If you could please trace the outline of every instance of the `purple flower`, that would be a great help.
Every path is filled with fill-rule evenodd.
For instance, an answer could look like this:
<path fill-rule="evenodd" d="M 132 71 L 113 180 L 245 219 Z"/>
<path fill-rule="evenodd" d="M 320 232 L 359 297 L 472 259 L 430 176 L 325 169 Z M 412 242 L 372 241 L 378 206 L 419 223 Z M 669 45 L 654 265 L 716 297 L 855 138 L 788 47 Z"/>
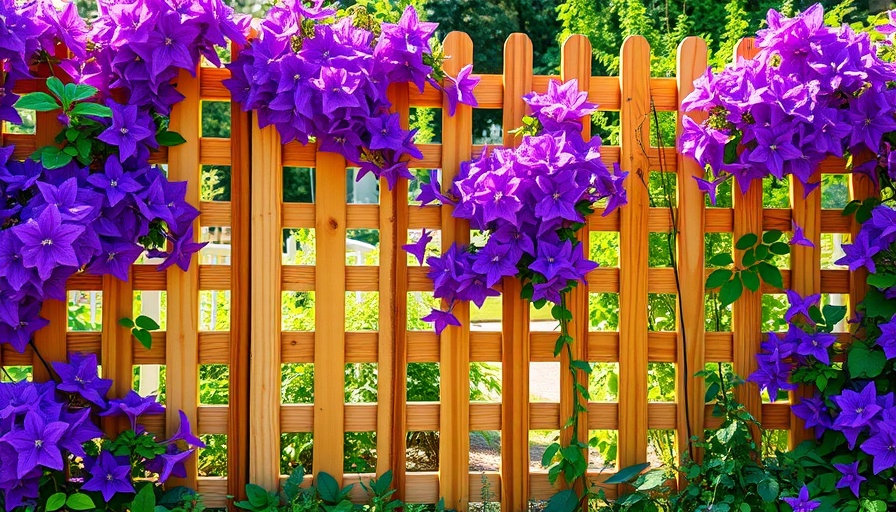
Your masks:
<path fill-rule="evenodd" d="M 726 181 L 731 177 L 730 176 L 725 176 L 709 181 L 695 176 L 693 177 L 696 181 L 699 189 L 704 193 L 709 195 L 711 204 L 715 206 L 717 199 L 717 187 Z"/>
<path fill-rule="evenodd" d="M 122 165 L 115 156 L 110 156 L 106 161 L 105 172 L 91 174 L 87 179 L 88 182 L 105 193 L 109 206 L 115 206 L 128 195 L 139 191 L 143 188 L 133 177 L 133 173 L 124 172 Z"/>
<path fill-rule="evenodd" d="M 195 447 L 203 448 L 207 445 L 191 432 L 191 429 L 189 419 L 183 411 L 178 411 L 180 419 L 180 423 L 177 431 L 171 438 L 166 441 L 166 443 L 175 443 L 178 441 L 184 441 L 187 445 Z"/>
<path fill-rule="evenodd" d="M 95 353 L 82 356 L 78 354 L 73 354 L 69 357 L 70 363 L 53 362 L 52 366 L 62 381 L 56 388 L 62 391 L 79 394 L 86 400 L 102 408 L 106 406 L 105 397 L 113 383 L 108 379 L 103 379 L 98 376 L 98 367 Z"/>
<path fill-rule="evenodd" d="M 758 367 L 748 378 L 748 380 L 758 384 L 760 388 L 767 391 L 772 402 L 776 401 L 780 390 L 791 391 L 796 390 L 797 386 L 788 380 L 793 368 L 791 364 L 784 361 L 782 355 L 777 351 L 767 354 L 760 354 L 756 356 Z"/>
<path fill-rule="evenodd" d="M 796 222 L 792 221 L 792 226 L 793 234 L 789 243 L 791 245 L 797 245 L 809 247 L 815 248 L 815 244 L 811 241 L 805 237 L 803 228 L 797 225 Z"/>
<path fill-rule="evenodd" d="M 515 177 L 509 172 L 488 173 L 479 183 L 480 190 L 472 195 L 472 199 L 476 200 L 481 206 L 483 225 L 499 219 L 502 219 L 512 224 L 516 224 L 516 213 L 522 208 L 522 204 L 516 192 L 520 184 L 520 179 Z"/>
<path fill-rule="evenodd" d="M 444 90 L 448 103 L 448 111 L 450 116 L 454 116 L 458 103 L 469 105 L 475 107 L 479 105 L 473 93 L 473 91 L 480 81 L 480 77 L 471 75 L 473 66 L 468 64 L 460 70 L 456 78 L 450 76 L 446 76 L 444 86 Z"/>
<path fill-rule="evenodd" d="M 129 391 L 124 399 L 113 399 L 109 401 L 107 410 L 101 413 L 100 416 L 107 416 L 123 414 L 129 418 L 132 429 L 136 430 L 136 423 L 139 416 L 161 414 L 165 413 L 165 408 L 156 402 L 156 397 L 152 396 L 142 397 L 134 391 Z"/>
<path fill-rule="evenodd" d="M 367 128 L 371 135 L 370 149 L 378 150 L 385 149 L 390 149 L 396 151 L 400 150 L 403 145 L 405 134 L 405 130 L 401 129 L 399 114 L 386 114 L 372 118 L 367 121 Z"/>
<path fill-rule="evenodd" d="M 559 275 L 566 275 L 572 268 L 570 261 L 571 260 L 572 250 L 571 242 L 567 241 L 561 244 L 553 244 L 543 241 L 538 244 L 537 252 L 538 251 L 537 257 L 534 262 L 530 265 L 530 269 L 541 274 L 548 281 Z"/>
<path fill-rule="evenodd" d="M 461 326 L 459 320 L 455 317 L 451 311 L 444 311 L 436 309 L 433 309 L 430 314 L 422 318 L 423 321 L 433 323 L 436 334 L 440 334 L 448 326 Z"/>
<path fill-rule="evenodd" d="M 826 365 L 831 365 L 830 357 L 828 349 L 836 342 L 837 336 L 833 334 L 822 332 L 808 333 L 802 332 L 796 349 L 796 353 L 806 357 L 811 356 L 820 362 Z"/>
<path fill-rule="evenodd" d="M 896 315 L 887 322 L 880 324 L 881 334 L 876 343 L 883 349 L 887 359 L 891 359 L 896 358 Z"/>
<path fill-rule="evenodd" d="M 543 195 L 535 208 L 535 214 L 544 221 L 555 219 L 561 219 L 576 222 L 582 222 L 582 215 L 576 211 L 575 205 L 582 197 L 584 189 L 577 184 L 574 172 L 566 172 L 561 174 L 559 173 L 553 176 L 538 176 L 535 181 Z"/>
<path fill-rule="evenodd" d="M 422 265 L 424 261 L 426 248 L 427 244 L 432 241 L 432 236 L 423 228 L 420 238 L 414 244 L 406 244 L 401 247 L 410 254 L 414 255 L 420 265 Z"/>
<path fill-rule="evenodd" d="M 496 241 L 490 241 L 476 256 L 472 267 L 474 271 L 486 276 L 486 286 L 491 287 L 495 286 L 503 277 L 516 275 L 517 271 L 516 264 L 518 260 L 513 260 L 509 255 L 509 247 Z"/>
<path fill-rule="evenodd" d="M 63 224 L 58 209 L 54 206 L 48 206 L 36 219 L 16 227 L 13 231 L 23 244 L 22 255 L 22 264 L 27 268 L 36 268 L 41 279 L 47 280 L 56 266 L 64 266 L 75 267 L 79 265 L 73 246 L 75 240 L 85 231 L 82 226 Z"/>
<path fill-rule="evenodd" d="M 872 434 L 861 446 L 861 450 L 872 457 L 873 461 L 872 465 L 874 474 L 878 474 L 888 469 L 896 467 L 896 431 L 892 426 L 885 424 L 881 424 L 875 433 Z"/>
<path fill-rule="evenodd" d="M 104 449 L 89 470 L 90 478 L 83 484 L 82 489 L 90 491 L 100 492 L 106 502 L 110 502 L 117 493 L 134 493 L 135 491 L 130 479 L 131 466 L 126 457 L 116 457 Z"/>
<path fill-rule="evenodd" d="M 821 506 L 821 503 L 815 500 L 810 500 L 808 488 L 804 485 L 799 492 L 797 498 L 789 497 L 782 498 L 786 503 L 791 506 L 794 512 L 810 512 Z"/>
<path fill-rule="evenodd" d="M 861 482 L 868 480 L 858 472 L 859 461 L 854 462 L 849 464 L 834 464 L 834 467 L 840 472 L 842 476 L 836 485 L 836 488 L 849 488 L 858 499 L 859 495 Z"/>
<path fill-rule="evenodd" d="M 802 314 L 809 323 L 815 325 L 809 313 L 809 309 L 813 306 L 817 305 L 821 297 L 821 294 L 814 294 L 803 298 L 800 294 L 793 290 L 786 290 L 786 294 L 790 305 L 785 315 L 785 320 L 790 323 L 797 314 Z"/>
<path fill-rule="evenodd" d="M 16 469 L 17 478 L 25 478 L 31 471 L 40 466 L 50 469 L 63 470 L 63 460 L 58 445 L 68 426 L 65 422 L 57 421 L 46 422 L 39 411 L 30 410 L 25 414 L 24 429 L 9 432 L 0 439 L 16 449 L 18 453 L 18 463 Z"/>
<path fill-rule="evenodd" d="M 320 78 L 315 80 L 315 83 L 322 92 L 323 102 L 323 114 L 327 115 L 332 114 L 337 108 L 356 107 L 360 106 L 357 96 L 354 94 L 360 83 L 360 77 L 343 69 L 337 68 L 325 67 L 321 69 Z"/>
<path fill-rule="evenodd" d="M 791 409 L 794 414 L 805 422 L 805 428 L 814 428 L 816 437 L 820 438 L 826 430 L 832 426 L 833 422 L 823 399 L 819 396 L 802 398 L 799 403 L 793 405 Z"/>
<path fill-rule="evenodd" d="M 177 237 L 173 242 L 173 246 L 170 253 L 162 263 L 158 266 L 158 270 L 163 270 L 175 264 L 182 270 L 185 271 L 189 268 L 193 255 L 206 246 L 208 242 L 202 243 L 197 243 L 193 241 L 193 228 L 191 224 L 182 236 Z"/>
<path fill-rule="evenodd" d="M 137 154 L 137 144 L 148 139 L 154 135 L 153 131 L 149 129 L 139 114 L 137 105 L 122 105 L 110 100 L 107 105 L 112 109 L 112 124 L 96 138 L 110 145 L 118 147 L 121 161 Z"/>
<path fill-rule="evenodd" d="M 868 426 L 871 421 L 882 409 L 876 402 L 877 395 L 875 383 L 871 381 L 860 392 L 844 389 L 841 395 L 831 397 L 832 401 L 840 408 L 840 412 L 834 423 L 834 427 L 850 427 L 855 428 Z"/>

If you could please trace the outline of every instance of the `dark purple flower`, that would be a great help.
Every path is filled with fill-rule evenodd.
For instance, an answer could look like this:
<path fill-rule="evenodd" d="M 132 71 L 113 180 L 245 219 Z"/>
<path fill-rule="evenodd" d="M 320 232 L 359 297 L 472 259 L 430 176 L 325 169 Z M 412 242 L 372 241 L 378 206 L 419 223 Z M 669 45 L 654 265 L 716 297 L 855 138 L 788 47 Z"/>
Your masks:
<path fill-rule="evenodd" d="M 550 281 L 559 275 L 564 275 L 572 269 L 571 262 L 572 248 L 571 243 L 567 241 L 561 244 L 552 244 L 542 240 L 538 245 L 537 250 L 538 254 L 534 262 L 530 265 L 530 269 L 541 274 L 545 279 Z"/>
<path fill-rule="evenodd" d="M 91 477 L 82 485 L 82 489 L 101 493 L 106 502 L 110 502 L 117 493 L 134 493 L 135 491 L 130 479 L 131 466 L 126 457 L 115 457 L 109 452 L 103 449 L 89 471 Z"/>
<path fill-rule="evenodd" d="M 414 244 L 406 244 L 402 246 L 405 251 L 415 256 L 421 266 L 424 261 L 427 244 L 432 241 L 432 236 L 423 228 L 420 238 Z"/>
<path fill-rule="evenodd" d="M 710 197 L 710 201 L 712 205 L 715 205 L 717 200 L 717 187 L 726 181 L 731 177 L 730 176 L 725 176 L 709 181 L 695 176 L 694 178 L 696 181 L 699 189 Z"/>
<path fill-rule="evenodd" d="M 887 322 L 880 324 L 881 334 L 876 343 L 883 349 L 887 359 L 891 359 L 896 358 L 896 315 Z"/>
<path fill-rule="evenodd" d="M 817 305 L 821 297 L 820 293 L 811 295 L 804 298 L 797 292 L 793 290 L 786 290 L 786 294 L 790 305 L 785 315 L 785 320 L 790 323 L 797 314 L 802 314 L 807 322 L 814 325 L 809 313 L 809 309 L 813 306 Z"/>
<path fill-rule="evenodd" d="M 152 396 L 142 397 L 134 391 L 129 391 L 125 398 L 109 400 L 108 409 L 100 414 L 100 416 L 107 416 L 123 414 L 129 418 L 132 428 L 136 431 L 136 423 L 139 416 L 162 414 L 165 412 L 165 408 L 156 402 L 156 397 Z"/>
<path fill-rule="evenodd" d="M 178 411 L 180 422 L 177 432 L 170 438 L 165 443 L 175 443 L 178 441 L 184 441 L 187 445 L 200 448 L 203 448 L 207 445 L 192 433 L 189 419 L 183 411 Z"/>
<path fill-rule="evenodd" d="M 122 105 L 110 100 L 107 105 L 112 109 L 112 124 L 96 138 L 110 145 L 118 147 L 121 161 L 137 154 L 137 144 L 148 139 L 154 135 L 153 131 L 148 128 L 139 115 L 137 105 Z"/>
<path fill-rule="evenodd" d="M 859 461 L 854 461 L 853 463 L 847 464 L 834 464 L 834 467 L 840 472 L 842 476 L 836 485 L 836 488 L 849 488 L 858 499 L 859 495 L 861 482 L 868 480 L 858 472 Z"/>
<path fill-rule="evenodd" d="M 24 427 L 20 430 L 13 431 L 7 433 L 0 439 L 15 448 L 18 453 L 18 463 L 16 469 L 17 478 L 25 478 L 31 471 L 40 466 L 50 469 L 63 470 L 63 459 L 58 444 L 68 426 L 65 422 L 57 421 L 46 422 L 39 411 L 30 410 L 25 414 Z"/>
<path fill-rule="evenodd" d="M 793 234 L 789 243 L 791 245 L 797 245 L 809 247 L 815 248 L 815 245 L 812 241 L 805 237 L 803 228 L 797 225 L 796 222 L 792 221 L 792 228 Z"/>
<path fill-rule="evenodd" d="M 360 84 L 361 79 L 358 75 L 348 72 L 344 69 L 328 67 L 321 68 L 320 78 L 313 81 L 322 93 L 323 114 L 327 115 L 331 114 L 337 109 L 351 107 L 359 107 L 360 105 L 358 98 L 354 93 Z"/>
<path fill-rule="evenodd" d="M 454 116 L 458 103 L 469 105 L 473 107 L 479 106 L 473 91 L 480 81 L 480 77 L 471 75 L 473 66 L 468 64 L 460 70 L 456 78 L 450 76 L 446 76 L 443 88 L 448 102 L 448 111 L 450 116 Z"/>
<path fill-rule="evenodd" d="M 882 409 L 876 402 L 877 395 L 875 383 L 871 381 L 860 392 L 844 389 L 841 395 L 831 397 L 832 401 L 840 408 L 840 412 L 834 423 L 834 427 L 850 427 L 854 428 L 863 427 L 869 425 L 872 420 Z"/>
<path fill-rule="evenodd" d="M 821 503 L 815 500 L 810 500 L 808 488 L 804 485 L 799 492 L 798 496 L 794 498 L 792 497 L 786 497 L 782 499 L 791 506 L 794 512 L 810 512 L 821 506 Z"/>
<path fill-rule="evenodd" d="M 118 159 L 114 156 L 110 156 L 106 161 L 105 168 L 105 172 L 91 174 L 86 180 L 98 189 L 105 193 L 109 206 L 115 206 L 128 195 L 139 191 L 143 188 L 134 178 L 132 173 L 124 171 L 122 166 Z"/>
<path fill-rule="evenodd" d="M 896 467 L 896 431 L 891 425 L 881 424 L 875 433 L 862 443 L 861 448 L 862 451 L 873 457 L 873 463 L 872 465 L 874 474 L 878 474 L 888 469 Z"/>
<path fill-rule="evenodd" d="M 98 376 L 98 366 L 95 354 L 82 355 L 78 354 L 73 354 L 69 356 L 70 363 L 53 362 L 52 365 L 61 381 L 56 387 L 61 391 L 78 394 L 86 400 L 102 408 L 106 406 L 105 397 L 114 382 L 108 379 L 103 379 Z"/>
<path fill-rule="evenodd" d="M 805 428 L 814 428 L 816 437 L 820 438 L 826 430 L 832 426 L 833 422 L 827 407 L 823 399 L 819 396 L 802 398 L 799 403 L 793 405 L 791 409 L 794 414 L 805 422 Z"/>
<path fill-rule="evenodd" d="M 423 321 L 433 323 L 436 334 L 440 334 L 448 326 L 461 326 L 459 320 L 455 317 L 451 311 L 444 311 L 436 309 L 433 309 L 430 314 L 422 318 Z"/>
<path fill-rule="evenodd" d="M 486 276 L 486 286 L 491 287 L 495 286 L 503 277 L 516 275 L 517 271 L 516 264 L 518 260 L 513 260 L 509 255 L 509 247 L 496 241 L 490 241 L 477 254 L 472 267 L 474 271 Z"/>
<path fill-rule="evenodd" d="M 22 243 L 22 263 L 27 268 L 36 268 L 40 277 L 45 280 L 49 278 L 54 268 L 61 265 L 75 267 L 79 265 L 73 246 L 75 241 L 84 231 L 84 227 L 70 224 L 63 224 L 58 209 L 54 206 L 47 206 L 37 218 L 16 227 L 13 231 Z"/>
<path fill-rule="evenodd" d="M 173 241 L 173 246 L 170 253 L 163 262 L 158 266 L 158 270 L 163 270 L 175 264 L 183 271 L 188 270 L 193 255 L 206 246 L 208 242 L 200 243 L 193 242 L 193 228 L 191 224 L 184 234 Z"/>

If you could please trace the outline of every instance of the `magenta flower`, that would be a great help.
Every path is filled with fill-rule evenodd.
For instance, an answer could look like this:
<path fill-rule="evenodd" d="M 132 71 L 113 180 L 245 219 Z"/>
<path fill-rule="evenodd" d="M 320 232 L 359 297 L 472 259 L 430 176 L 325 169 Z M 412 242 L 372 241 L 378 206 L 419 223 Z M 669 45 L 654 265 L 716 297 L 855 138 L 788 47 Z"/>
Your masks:
<path fill-rule="evenodd" d="M 475 97 L 473 92 L 475 88 L 482 78 L 471 76 L 473 65 L 467 65 L 460 70 L 456 78 L 447 75 L 443 86 L 448 102 L 448 111 L 450 116 L 454 116 L 458 104 L 465 104 L 474 107 L 478 106 L 478 102 Z"/>

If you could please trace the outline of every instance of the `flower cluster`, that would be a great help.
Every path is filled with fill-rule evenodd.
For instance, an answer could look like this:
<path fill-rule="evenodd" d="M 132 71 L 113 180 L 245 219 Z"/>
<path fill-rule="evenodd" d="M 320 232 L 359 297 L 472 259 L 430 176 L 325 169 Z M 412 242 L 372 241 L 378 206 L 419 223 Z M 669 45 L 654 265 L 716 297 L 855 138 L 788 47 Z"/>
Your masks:
<path fill-rule="evenodd" d="M 62 66 L 78 83 L 93 85 L 106 95 L 118 89 L 126 93 L 128 104 L 151 108 L 164 116 L 170 112 L 171 106 L 183 99 L 172 83 L 182 69 L 194 75 L 202 57 L 217 65 L 221 64 L 215 47 L 227 47 L 228 41 L 244 45 L 250 17 L 234 15 L 234 10 L 221 0 L 192 0 L 186 3 L 169 0 L 132 0 L 123 2 L 102 0 L 98 2 L 99 16 L 92 24 L 90 32 L 83 35 L 92 48 L 86 57 L 63 61 Z"/>
<path fill-rule="evenodd" d="M 1 0 L 0 5 L 0 121 L 8 121 L 16 124 L 21 123 L 21 118 L 13 106 L 19 97 L 13 91 L 17 82 L 31 77 L 30 68 L 32 57 L 41 52 L 53 53 L 57 41 L 64 41 L 75 54 L 83 57 L 85 49 L 83 36 L 87 31 L 86 23 L 78 15 L 75 3 L 67 3 L 59 12 L 49 0 L 34 0 L 26 2 L 17 2 L 13 0 Z"/>
<path fill-rule="evenodd" d="M 335 9 L 322 7 L 322 0 L 309 7 L 300 0 L 287 0 L 273 5 L 260 25 L 259 34 L 229 67 L 233 77 L 224 83 L 244 109 L 257 111 L 260 126 L 275 125 L 284 142 L 296 140 L 304 144 L 312 137 L 317 139 L 320 150 L 339 153 L 361 169 L 359 177 L 369 172 L 387 179 L 391 187 L 399 177 L 412 178 L 407 166 L 407 157 L 422 158 L 414 143 L 414 132 L 402 128 L 397 114 L 391 112 L 386 88 L 393 83 L 413 83 L 423 92 L 426 82 L 443 89 L 434 78 L 433 59 L 429 41 L 437 25 L 420 21 L 413 7 L 407 7 L 397 24 L 384 23 L 378 35 L 351 16 L 337 16 Z M 471 77 L 469 65 L 455 78 L 445 76 L 444 87 L 452 116 L 458 102 L 476 105 L 472 92 L 479 79 Z"/>
<path fill-rule="evenodd" d="M 0 474 L 0 492 L 7 511 L 23 506 L 34 505 L 39 495 L 42 478 L 48 474 L 64 474 L 72 465 L 82 468 L 84 477 L 74 482 L 83 491 L 97 492 L 107 504 L 118 494 L 135 493 L 132 467 L 141 475 L 155 472 L 158 482 L 164 482 L 172 475 L 186 476 L 183 462 L 194 450 L 182 446 L 203 447 L 203 443 L 190 432 L 190 426 L 185 415 L 180 413 L 181 423 L 178 432 L 169 439 L 161 441 L 138 425 L 139 416 L 165 413 L 165 409 L 151 396 L 143 398 L 132 391 L 125 399 L 106 400 L 112 382 L 98 376 L 96 355 L 73 354 L 69 363 L 52 363 L 60 382 L 36 383 L 30 382 L 0 383 Z M 100 411 L 101 415 L 127 415 L 133 428 L 114 441 L 108 440 L 91 419 L 91 411 Z"/>
<path fill-rule="evenodd" d="M 702 189 L 713 194 L 718 185 L 733 176 L 744 191 L 753 179 L 772 176 L 780 180 L 789 174 L 811 189 L 820 183 L 809 181 L 822 160 L 829 155 L 840 157 L 862 153 L 878 155 L 854 169 L 876 178 L 879 167 L 896 177 L 896 154 L 891 155 L 889 133 L 896 130 L 896 92 L 889 85 L 896 77 L 896 66 L 881 60 L 867 33 L 857 33 L 848 26 L 833 28 L 825 26 L 823 8 L 816 4 L 794 18 L 786 18 L 774 10 L 768 11 L 767 28 L 758 32 L 757 45 L 761 50 L 755 59 L 739 61 L 717 74 L 709 70 L 695 84 L 696 88 L 683 102 L 683 109 L 707 111 L 710 117 L 701 124 L 683 117 L 684 129 L 679 149 L 713 171 L 714 179 L 697 179 Z"/>
<path fill-rule="evenodd" d="M 435 297 L 443 300 L 448 308 L 433 311 L 425 320 L 434 322 L 438 333 L 448 324 L 458 325 L 451 311 L 457 301 L 471 301 L 480 307 L 486 297 L 497 295 L 494 286 L 504 277 L 517 276 L 526 284 L 525 295 L 537 304 L 547 301 L 560 305 L 562 293 L 584 279 L 597 264 L 587 259 L 575 235 L 597 200 L 608 199 L 605 214 L 626 202 L 622 183 L 627 173 L 610 172 L 600 158 L 600 137 L 583 140 L 581 119 L 596 110 L 596 105 L 587 102 L 587 93 L 579 91 L 577 82 L 573 80 L 563 84 L 552 81 L 546 94 L 529 94 L 525 98 L 539 127 L 536 134 L 526 135 L 517 149 L 501 148 L 484 152 L 479 159 L 464 163 L 448 194 L 444 196 L 434 175 L 422 189 L 419 199 L 424 205 L 436 200 L 454 207 L 453 216 L 470 221 L 471 228 L 487 232 L 487 242 L 481 247 L 452 245 L 443 255 L 428 258 L 429 276 L 434 283 Z M 422 261 L 426 240 L 425 236 L 419 244 L 405 247 Z"/>

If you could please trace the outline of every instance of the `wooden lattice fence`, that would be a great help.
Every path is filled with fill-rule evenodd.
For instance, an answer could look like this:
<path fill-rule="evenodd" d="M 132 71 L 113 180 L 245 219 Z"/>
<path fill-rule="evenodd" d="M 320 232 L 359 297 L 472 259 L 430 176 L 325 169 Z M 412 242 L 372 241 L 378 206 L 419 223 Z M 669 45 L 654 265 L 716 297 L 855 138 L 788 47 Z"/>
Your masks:
<path fill-rule="evenodd" d="M 82 274 L 69 280 L 68 290 L 102 292 L 102 331 L 68 332 L 68 305 L 49 301 L 42 312 L 51 325 L 37 334 L 36 344 L 49 359 L 60 360 L 71 350 L 100 354 L 104 376 L 116 380 L 112 394 L 120 396 L 132 387 L 134 365 L 166 365 L 168 408 L 184 410 L 202 434 L 227 434 L 228 477 L 198 478 L 194 457 L 185 484 L 198 486 L 209 506 L 220 506 L 248 480 L 272 488 L 280 481 L 281 433 L 309 432 L 313 437 L 313 469 L 341 476 L 344 483 L 357 482 L 357 475 L 343 474 L 344 432 L 376 432 L 377 473 L 392 468 L 401 497 L 412 503 L 435 503 L 443 496 L 450 508 L 479 500 L 483 477 L 470 469 L 470 431 L 500 431 L 501 470 L 484 474 L 505 510 L 526 510 L 530 499 L 548 499 L 554 491 L 544 469 L 533 468 L 530 459 L 530 431 L 559 430 L 572 408 L 571 377 L 561 371 L 559 403 L 530 401 L 530 363 L 552 362 L 556 332 L 530 329 L 530 306 L 519 299 L 519 283 L 504 280 L 500 331 L 471 331 L 469 310 L 457 309 L 463 325 L 441 334 L 407 330 L 409 295 L 433 290 L 423 267 L 411 266 L 400 245 L 408 243 L 408 230 L 440 230 L 442 247 L 470 240 L 470 227 L 452 217 L 449 208 L 409 205 L 408 181 L 402 179 L 391 192 L 381 183 L 378 204 L 348 203 L 346 163 L 340 155 L 316 151 L 315 145 L 281 144 L 274 128 L 260 129 L 233 104 L 230 138 L 202 138 L 202 101 L 229 101 L 226 70 L 202 67 L 195 78 L 182 72 L 177 88 L 188 98 L 176 106 L 170 123 L 188 142 L 156 154 L 156 162 L 167 163 L 170 179 L 189 181 L 187 199 L 201 209 L 201 227 L 230 227 L 231 253 L 228 265 L 193 264 L 188 272 L 158 272 L 150 265 L 135 265 L 128 282 Z M 819 188 L 805 196 L 799 184 L 792 185 L 790 209 L 763 208 L 762 186 L 752 186 L 747 194 L 734 191 L 734 208 L 708 208 L 692 176 L 702 176 L 702 169 L 671 147 L 651 147 L 652 108 L 681 117 L 680 102 L 707 67 L 707 45 L 698 38 L 687 38 L 679 48 L 676 78 L 650 76 L 650 49 L 644 37 L 628 37 L 622 46 L 620 77 L 591 77 L 591 45 L 584 36 L 571 36 L 562 46 L 560 76 L 533 76 L 532 44 L 524 34 L 514 34 L 505 43 L 503 75 L 484 75 L 476 93 L 480 109 L 502 109 L 505 145 L 518 142 L 510 132 L 527 113 L 522 94 L 546 90 L 550 79 L 575 79 L 602 111 L 620 112 L 620 146 L 604 146 L 601 156 L 608 166 L 617 161 L 631 173 L 626 183 L 630 203 L 616 213 L 591 216 L 581 239 L 588 247 L 590 232 L 619 233 L 619 267 L 597 268 L 571 298 L 575 357 L 594 363 L 618 363 L 618 403 L 590 403 L 581 431 L 618 431 L 617 468 L 641 462 L 648 458 L 648 430 L 675 430 L 679 452 L 688 438 L 686 426 L 711 426 L 701 381 L 680 370 L 686 361 L 691 374 L 709 362 L 730 362 L 740 376 L 752 372 L 761 337 L 762 293 L 746 293 L 733 306 L 733 332 L 705 332 L 705 234 L 790 230 L 793 219 L 820 249 L 822 233 L 854 234 L 858 228 L 838 210 L 822 209 Z M 404 85 L 390 89 L 392 104 L 406 126 L 412 108 L 441 108 L 441 144 L 420 144 L 424 159 L 411 163 L 414 168 L 441 169 L 446 188 L 462 162 L 480 154 L 484 147 L 473 144 L 473 108 L 462 106 L 450 117 L 439 92 L 428 86 L 422 94 Z M 801 293 L 844 294 L 853 306 L 863 295 L 864 279 L 841 269 L 822 269 L 819 249 L 793 246 L 790 270 L 783 269 L 785 286 Z M 117 319 L 134 315 L 134 293 L 166 291 L 166 330 L 154 333 L 152 351 L 134 343 Z M 768 429 L 789 429 L 792 444 L 807 437 L 785 403 L 762 403 L 755 386 L 745 386 L 739 397 Z M 422 431 L 440 432 L 439 472 L 407 472 L 405 434 Z M 314 364 L 314 404 L 281 404 L 281 364 Z M 408 363 L 439 363 L 440 402 L 406 402 Z M 378 331 L 346 332 L 346 292 L 378 293 Z M 345 364 L 376 363 L 377 402 L 345 404 Z M 469 402 L 470 363 L 501 363 L 501 402 Z M 230 384 L 227 407 L 199 404 L 199 365 L 228 364 Z M 283 292 L 314 292 L 314 331 L 283 331 Z M 678 332 L 648 332 L 648 294 L 676 294 L 682 305 Z M 346 234 L 353 229 L 379 230 L 379 265 L 346 266 Z M 230 292 L 230 331 L 201 331 L 200 291 Z M 619 294 L 618 332 L 595 332 L 589 328 L 589 293 Z M 316 265 L 283 264 L 284 229 L 314 229 Z M 313 203 L 284 202 L 283 167 L 314 168 L 317 176 Z M 2 144 L 16 144 L 16 157 L 26 158 L 35 148 L 52 141 L 58 129 L 53 115 L 39 114 L 34 135 L 3 134 Z M 676 231 L 680 293 L 673 268 L 648 268 L 649 234 Z M 202 165 L 230 166 L 231 202 L 199 201 Z M 648 402 L 648 364 L 676 364 L 675 403 Z M 646 184 L 651 170 L 677 173 L 677 208 L 650 207 Z M 453 73 L 474 60 L 470 37 L 454 32 L 445 39 L 446 71 Z M 867 178 L 850 176 L 850 197 L 865 198 L 875 191 Z M 35 355 L 14 353 L 3 345 L 2 365 L 32 365 Z M 843 161 L 825 161 L 817 174 L 846 173 Z M 745 40 L 736 53 L 749 58 L 757 51 Z M 35 379 L 48 379 L 40 364 L 33 364 Z M 166 423 L 156 422 L 149 427 L 165 431 Z M 611 474 L 594 475 L 598 483 Z M 23 91 L 36 85 L 22 81 Z"/>

